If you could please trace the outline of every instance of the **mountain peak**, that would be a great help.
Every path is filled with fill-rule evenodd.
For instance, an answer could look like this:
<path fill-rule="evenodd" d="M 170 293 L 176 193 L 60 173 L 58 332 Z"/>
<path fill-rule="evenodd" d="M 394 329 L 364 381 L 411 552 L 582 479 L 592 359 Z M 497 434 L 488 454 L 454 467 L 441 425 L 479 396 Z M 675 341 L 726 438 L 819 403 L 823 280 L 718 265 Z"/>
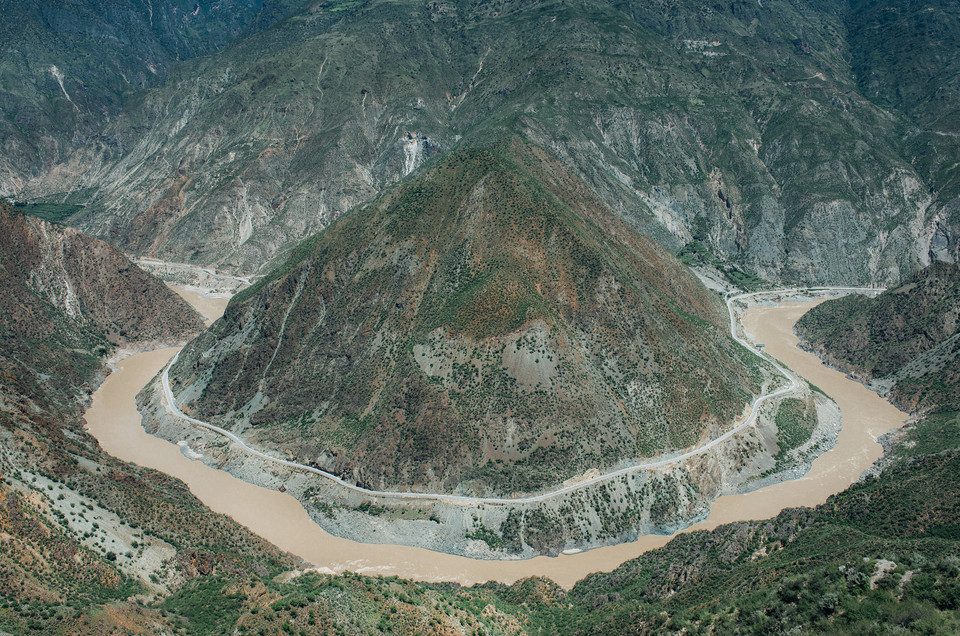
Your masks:
<path fill-rule="evenodd" d="M 755 389 L 725 332 L 719 303 L 668 253 L 625 223 L 543 149 L 513 138 L 492 146 L 457 153 L 428 167 L 417 179 L 343 218 L 300 246 L 286 264 L 231 303 L 223 320 L 187 348 L 171 374 L 182 401 L 203 417 L 240 428 L 249 441 L 282 450 L 373 486 L 500 492 L 532 491 L 569 479 L 575 466 L 609 467 L 620 460 L 693 445 L 716 423 L 734 419 Z"/>

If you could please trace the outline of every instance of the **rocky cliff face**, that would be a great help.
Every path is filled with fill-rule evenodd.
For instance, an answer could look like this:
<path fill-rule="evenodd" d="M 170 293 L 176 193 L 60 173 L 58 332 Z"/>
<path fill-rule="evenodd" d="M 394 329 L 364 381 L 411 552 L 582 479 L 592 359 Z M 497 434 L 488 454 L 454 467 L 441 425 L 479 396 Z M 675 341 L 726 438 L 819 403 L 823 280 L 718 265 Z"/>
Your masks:
<path fill-rule="evenodd" d="M 507 133 L 520 134 L 550 148 L 615 210 L 672 250 L 697 239 L 717 254 L 767 278 L 816 282 L 893 282 L 936 259 L 956 260 L 958 247 L 955 153 L 955 118 L 936 118 L 950 100 L 933 97 L 932 85 L 956 89 L 954 48 L 927 46 L 930 20 L 945 43 L 957 24 L 956 8 L 946 1 L 909 9 L 909 19 L 890 22 L 883 6 L 737 2 L 712 8 L 693 2 L 646 5 L 616 2 L 437 2 L 314 3 L 269 29 L 245 38 L 218 54 L 177 66 L 163 86 L 135 94 L 99 134 L 51 164 L 54 168 L 16 187 L 22 197 L 57 196 L 89 204 L 73 222 L 136 253 L 252 271 L 357 204 L 369 201 L 435 154 L 486 143 Z"/>
<path fill-rule="evenodd" d="M 16 195 L 30 180 L 43 176 L 70 157 L 77 148 L 95 147 L 110 159 L 124 154 L 123 141 L 105 131 L 103 126 L 123 109 L 124 94 L 164 84 L 171 68 L 180 61 L 219 51 L 240 35 L 253 33 L 288 15 L 299 2 L 292 0 L 138 0 L 120 3 L 103 0 L 77 0 L 69 2 L 22 2 L 18 0 L 3 0 L 0 33 L 4 45 L 0 58 L 0 140 L 0 196 Z"/>
<path fill-rule="evenodd" d="M 188 410 L 238 431 L 248 440 L 319 465 L 370 486 L 494 493 L 536 491 L 582 473 L 588 467 L 604 470 L 621 460 L 691 446 L 727 427 L 759 388 L 742 350 L 727 335 L 726 316 L 719 301 L 686 272 L 676 259 L 623 221 L 557 161 L 538 148 L 513 139 L 488 149 L 459 152 L 374 204 L 345 217 L 299 247 L 284 266 L 233 299 L 223 319 L 185 349 L 171 373 L 175 393 Z"/>

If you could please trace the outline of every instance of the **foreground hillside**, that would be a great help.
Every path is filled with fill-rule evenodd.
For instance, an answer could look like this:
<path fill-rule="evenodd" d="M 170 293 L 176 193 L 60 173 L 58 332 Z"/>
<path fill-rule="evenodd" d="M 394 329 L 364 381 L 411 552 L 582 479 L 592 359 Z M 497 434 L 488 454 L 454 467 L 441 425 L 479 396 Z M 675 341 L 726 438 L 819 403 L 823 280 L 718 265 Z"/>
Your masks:
<path fill-rule="evenodd" d="M 101 371 L 102 360 L 118 345 L 148 345 L 157 341 L 176 341 L 196 334 L 203 325 L 201 317 L 159 281 L 136 268 L 117 250 L 78 231 L 21 215 L 0 201 L 0 280 L 4 298 L 0 306 L 2 321 L 2 362 L 5 372 L 4 412 L 29 414 L 32 399 L 55 406 L 56 413 L 79 414 L 79 405 L 74 402 Z"/>
<path fill-rule="evenodd" d="M 354 212 L 298 248 L 287 264 L 233 299 L 223 319 L 185 349 L 171 373 L 175 393 L 193 414 L 235 429 L 254 444 L 283 451 L 302 463 L 313 462 L 368 487 L 503 494 L 544 489 L 591 468 L 604 470 L 623 460 L 693 446 L 729 425 L 759 389 L 741 348 L 729 338 L 723 306 L 669 254 L 626 224 L 546 152 L 517 140 L 456 154 L 373 205 Z"/>
<path fill-rule="evenodd" d="M 955 2 L 735 2 L 706 6 L 693 0 L 668 3 L 589 2 L 501 0 L 496 2 L 396 0 L 198 3 L 196 17 L 179 14 L 187 2 L 155 1 L 157 12 L 190 22 L 189 39 L 156 50 L 211 54 L 225 42 L 212 34 L 250 27 L 221 51 L 173 66 L 147 89 L 125 95 L 120 111 L 77 139 L 43 138 L 47 126 L 69 131 L 83 75 L 71 70 L 59 85 L 46 66 L 31 70 L 46 109 L 40 116 L 17 100 L 5 100 L 3 109 L 15 133 L 7 133 L 26 159 L 45 158 L 44 168 L 6 178 L 6 189 L 25 199 L 44 197 L 87 205 L 71 221 L 138 254 L 253 271 L 353 207 L 373 199 L 436 155 L 487 144 L 505 134 L 519 135 L 550 148 L 615 210 L 673 251 L 695 239 L 719 256 L 768 279 L 847 284 L 897 280 L 935 259 L 957 260 L 959 218 L 956 101 L 960 19 Z M 102 29 L 134 41 L 147 15 Z M 258 3 L 278 16 L 296 10 L 278 23 L 250 19 Z M 114 71 L 116 86 L 130 87 L 121 79 L 142 63 L 135 57 Z M 227 4 L 241 11 L 234 22 Z"/>

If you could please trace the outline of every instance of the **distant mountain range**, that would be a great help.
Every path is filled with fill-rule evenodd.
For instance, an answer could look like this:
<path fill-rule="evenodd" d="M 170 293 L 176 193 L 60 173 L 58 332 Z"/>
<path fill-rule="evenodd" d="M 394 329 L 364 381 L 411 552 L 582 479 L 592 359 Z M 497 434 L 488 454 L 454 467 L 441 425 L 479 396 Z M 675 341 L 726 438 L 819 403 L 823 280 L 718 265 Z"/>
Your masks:
<path fill-rule="evenodd" d="M 674 251 L 694 239 L 724 259 L 770 280 L 843 283 L 894 282 L 935 260 L 957 260 L 960 199 L 958 95 L 960 91 L 960 11 L 953 2 L 731 2 L 726 4 L 605 2 L 333 1 L 138 2 L 119 12 L 108 4 L 85 0 L 74 4 L 4 2 L 6 47 L 0 62 L 2 101 L 0 190 L 18 198 L 84 204 L 69 221 L 134 253 L 254 273 L 344 212 L 373 198 L 436 157 L 517 134 L 552 152 L 626 220 Z"/>

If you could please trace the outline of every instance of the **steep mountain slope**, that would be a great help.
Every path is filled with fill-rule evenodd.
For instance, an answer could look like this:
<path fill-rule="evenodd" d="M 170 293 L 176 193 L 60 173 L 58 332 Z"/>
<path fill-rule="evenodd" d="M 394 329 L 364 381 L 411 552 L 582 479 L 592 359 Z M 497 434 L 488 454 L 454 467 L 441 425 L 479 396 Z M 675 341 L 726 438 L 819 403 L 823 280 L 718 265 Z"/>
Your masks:
<path fill-rule="evenodd" d="M 932 2 L 875 2 L 861 0 L 851 3 L 851 9 L 846 18 L 853 57 L 852 69 L 862 94 L 882 107 L 903 113 L 908 123 L 903 133 L 905 154 L 934 196 L 929 223 L 922 236 L 930 242 L 931 259 L 956 262 L 958 250 L 957 226 L 960 222 L 960 167 L 955 160 L 960 152 L 960 52 L 954 44 L 960 36 L 960 7 L 948 0 Z"/>
<path fill-rule="evenodd" d="M 253 603 L 247 602 L 237 621 L 247 629 L 275 629 L 285 621 L 297 628 L 317 616 L 340 627 L 362 621 L 378 631 L 464 631 L 472 628 L 494 633 L 619 634 L 922 633 L 955 634 L 960 626 L 960 418 L 941 414 L 923 418 L 887 439 L 888 453 L 874 473 L 817 507 L 785 510 L 773 519 L 726 524 L 710 532 L 690 532 L 609 572 L 589 575 L 567 592 L 544 578 L 531 578 L 507 587 L 495 584 L 455 589 L 399 581 L 391 585 L 359 577 L 312 580 L 304 577 L 276 591 L 284 597 L 278 608 L 297 608 L 296 613 L 272 615 L 247 609 Z M 897 293 L 919 304 L 922 315 L 930 316 L 930 300 L 949 295 L 952 273 L 939 266 L 903 286 Z M 887 295 L 878 298 L 875 305 L 889 307 L 883 318 L 904 322 L 911 310 L 899 317 L 889 306 L 896 301 Z M 359 609 L 369 597 L 384 602 L 382 614 L 362 614 Z M 444 614 L 424 624 L 439 608 Z M 900 310 L 913 306 L 903 301 Z"/>
<path fill-rule="evenodd" d="M 136 267 L 121 253 L 110 245 L 84 235 L 73 228 L 55 225 L 39 219 L 19 214 L 5 204 L 0 203 L 0 224 L 5 229 L 0 236 L 0 261 L 7 291 L 12 297 L 5 311 L 12 312 L 42 303 L 53 306 L 70 320 L 77 331 L 85 330 L 113 344 L 142 343 L 152 341 L 172 341 L 197 332 L 203 327 L 202 319 L 193 309 L 156 279 Z M 29 311 L 32 318 L 23 320 L 25 327 L 36 329 L 36 334 L 42 334 L 50 326 L 36 320 L 36 314 L 49 314 L 49 310 Z M 59 316 L 51 321 L 61 322 Z"/>
<path fill-rule="evenodd" d="M 370 0 L 366 2 L 319 2 L 218 54 L 178 66 L 165 86 L 138 94 L 103 132 L 123 149 L 116 153 L 87 143 L 53 171 L 24 185 L 22 196 L 65 195 L 89 205 L 73 222 L 132 251 L 173 260 L 214 263 L 249 272 L 358 203 L 367 201 L 438 152 L 485 144 L 506 134 L 521 134 L 552 150 L 618 212 L 673 250 L 695 238 L 716 253 L 768 278 L 843 283 L 896 280 L 930 262 L 930 257 L 957 258 L 956 192 L 943 186 L 951 154 L 920 152 L 913 141 L 928 125 L 912 112 L 875 98 L 875 85 L 893 92 L 904 71 L 882 56 L 864 57 L 858 51 L 875 30 L 870 6 L 804 2 L 738 2 L 710 8 L 688 0 L 676 3 L 582 2 L 422 2 Z M 921 95 L 957 81 L 934 58 L 951 47 L 918 51 L 919 63 L 934 74 Z M 919 29 L 887 28 L 885 47 L 910 47 Z M 858 69 L 881 69 L 865 83 Z"/>
<path fill-rule="evenodd" d="M 203 326 L 202 318 L 162 283 L 141 271 L 111 246 L 67 228 L 16 213 L 0 201 L 0 279 L 4 302 L 0 303 L 0 364 L 4 370 L 2 400 L 4 418 L 28 418 L 36 411 L 77 420 L 80 411 L 77 402 L 102 368 L 102 359 L 117 345 L 143 345 L 161 341 L 172 342 L 194 336 Z"/>
<path fill-rule="evenodd" d="M 906 146 L 911 161 L 943 202 L 954 200 L 954 215 L 960 188 L 960 169 L 949 157 L 956 156 L 960 142 L 960 54 L 954 44 L 960 36 L 960 7 L 947 0 L 928 2 L 910 1 L 904 2 L 856 0 L 844 20 L 848 26 L 853 57 L 852 69 L 863 94 L 883 107 L 903 112 L 916 127 L 907 134 Z"/>
<path fill-rule="evenodd" d="M 564 599 L 569 611 L 556 613 L 547 602 L 536 603 L 545 631 L 552 633 L 685 633 L 700 634 L 723 633 L 754 634 L 785 633 L 954 633 L 960 625 L 960 570 L 957 566 L 960 553 L 956 532 L 960 459 L 956 446 L 941 453 L 928 455 L 889 469 L 877 479 L 856 484 L 815 509 L 786 510 L 775 519 L 726 525 L 712 532 L 684 534 L 663 548 L 626 563 L 611 573 L 599 573 L 583 579 Z"/>
<path fill-rule="evenodd" d="M 590 467 L 607 468 L 621 460 L 691 446 L 728 425 L 758 389 L 739 348 L 728 336 L 723 306 L 664 250 L 625 224 L 568 171 L 542 150 L 513 139 L 490 148 L 457 153 L 371 206 L 352 213 L 297 248 L 287 264 L 233 299 L 223 319 L 185 349 L 171 373 L 175 393 L 191 412 L 235 429 L 253 443 L 285 450 L 302 462 L 313 462 L 371 486 L 494 492 L 530 491 L 553 485 Z"/>
<path fill-rule="evenodd" d="M 120 3 L 103 0 L 0 0 L 0 36 L 3 42 L 0 65 L 0 196 L 18 193 L 26 182 L 46 173 L 78 147 L 95 146 L 109 158 L 124 154 L 123 143 L 114 136 L 102 134 L 102 126 L 123 108 L 124 93 L 163 84 L 171 67 L 179 61 L 219 51 L 240 35 L 255 32 L 290 14 L 301 2 L 297 0 L 136 0 Z"/>
<path fill-rule="evenodd" d="M 165 621 L 154 611 L 150 617 L 126 599 L 132 595 L 165 593 L 200 573 L 263 572 L 292 565 L 292 561 L 235 523 L 202 507 L 183 484 L 166 476 L 119 461 L 104 453 L 84 428 L 81 412 L 91 390 L 105 374 L 104 358 L 113 348 L 110 337 L 128 345 L 154 344 L 158 339 L 173 342 L 192 336 L 203 326 L 199 317 L 162 283 L 145 275 L 110 246 L 72 230 L 21 216 L 0 203 L 0 374 L 0 630 L 12 633 L 53 633 L 59 628 L 65 633 L 156 632 Z"/>
<path fill-rule="evenodd" d="M 861 296 L 850 296 L 820 305 L 797 322 L 797 332 L 808 345 L 826 360 L 889 392 L 892 400 L 901 407 L 911 411 L 947 410 L 960 411 L 960 277 L 960 268 L 952 264 L 936 263 L 907 279 L 899 286 L 871 300 Z"/>
<path fill-rule="evenodd" d="M 597 633 L 732 632 L 764 634 L 789 630 L 852 633 L 955 633 L 960 623 L 960 581 L 957 506 L 959 496 L 956 421 L 928 420 L 908 430 L 893 452 L 910 458 L 813 509 L 787 510 L 775 519 L 726 525 L 712 532 L 690 533 L 607 574 L 592 575 L 567 592 L 545 579 L 528 579 L 511 586 L 492 584 L 467 588 L 445 584 L 429 585 L 389 578 L 310 573 L 235 523 L 201 507 L 178 481 L 110 459 L 83 431 L 75 415 L 37 411 L 40 401 L 69 402 L 45 392 L 31 402 L 20 397 L 21 414 L 0 413 L 0 464 L 4 477 L 0 492 L 0 628 L 11 633 L 151 633 L 185 630 L 189 633 L 279 632 L 325 630 L 346 633 Z M 114 531 L 111 513 L 125 519 L 119 525 L 137 540 L 126 553 L 106 552 L 102 533 Z M 130 571 L 154 556 L 171 559 L 149 591 Z M 75 499 L 90 537 L 77 530 L 78 516 L 60 498 Z M 25 325 L 0 313 L 6 334 Z M 14 395 L 6 372 L 2 396 Z M 150 591 L 165 595 L 151 600 L 138 595 Z"/>

